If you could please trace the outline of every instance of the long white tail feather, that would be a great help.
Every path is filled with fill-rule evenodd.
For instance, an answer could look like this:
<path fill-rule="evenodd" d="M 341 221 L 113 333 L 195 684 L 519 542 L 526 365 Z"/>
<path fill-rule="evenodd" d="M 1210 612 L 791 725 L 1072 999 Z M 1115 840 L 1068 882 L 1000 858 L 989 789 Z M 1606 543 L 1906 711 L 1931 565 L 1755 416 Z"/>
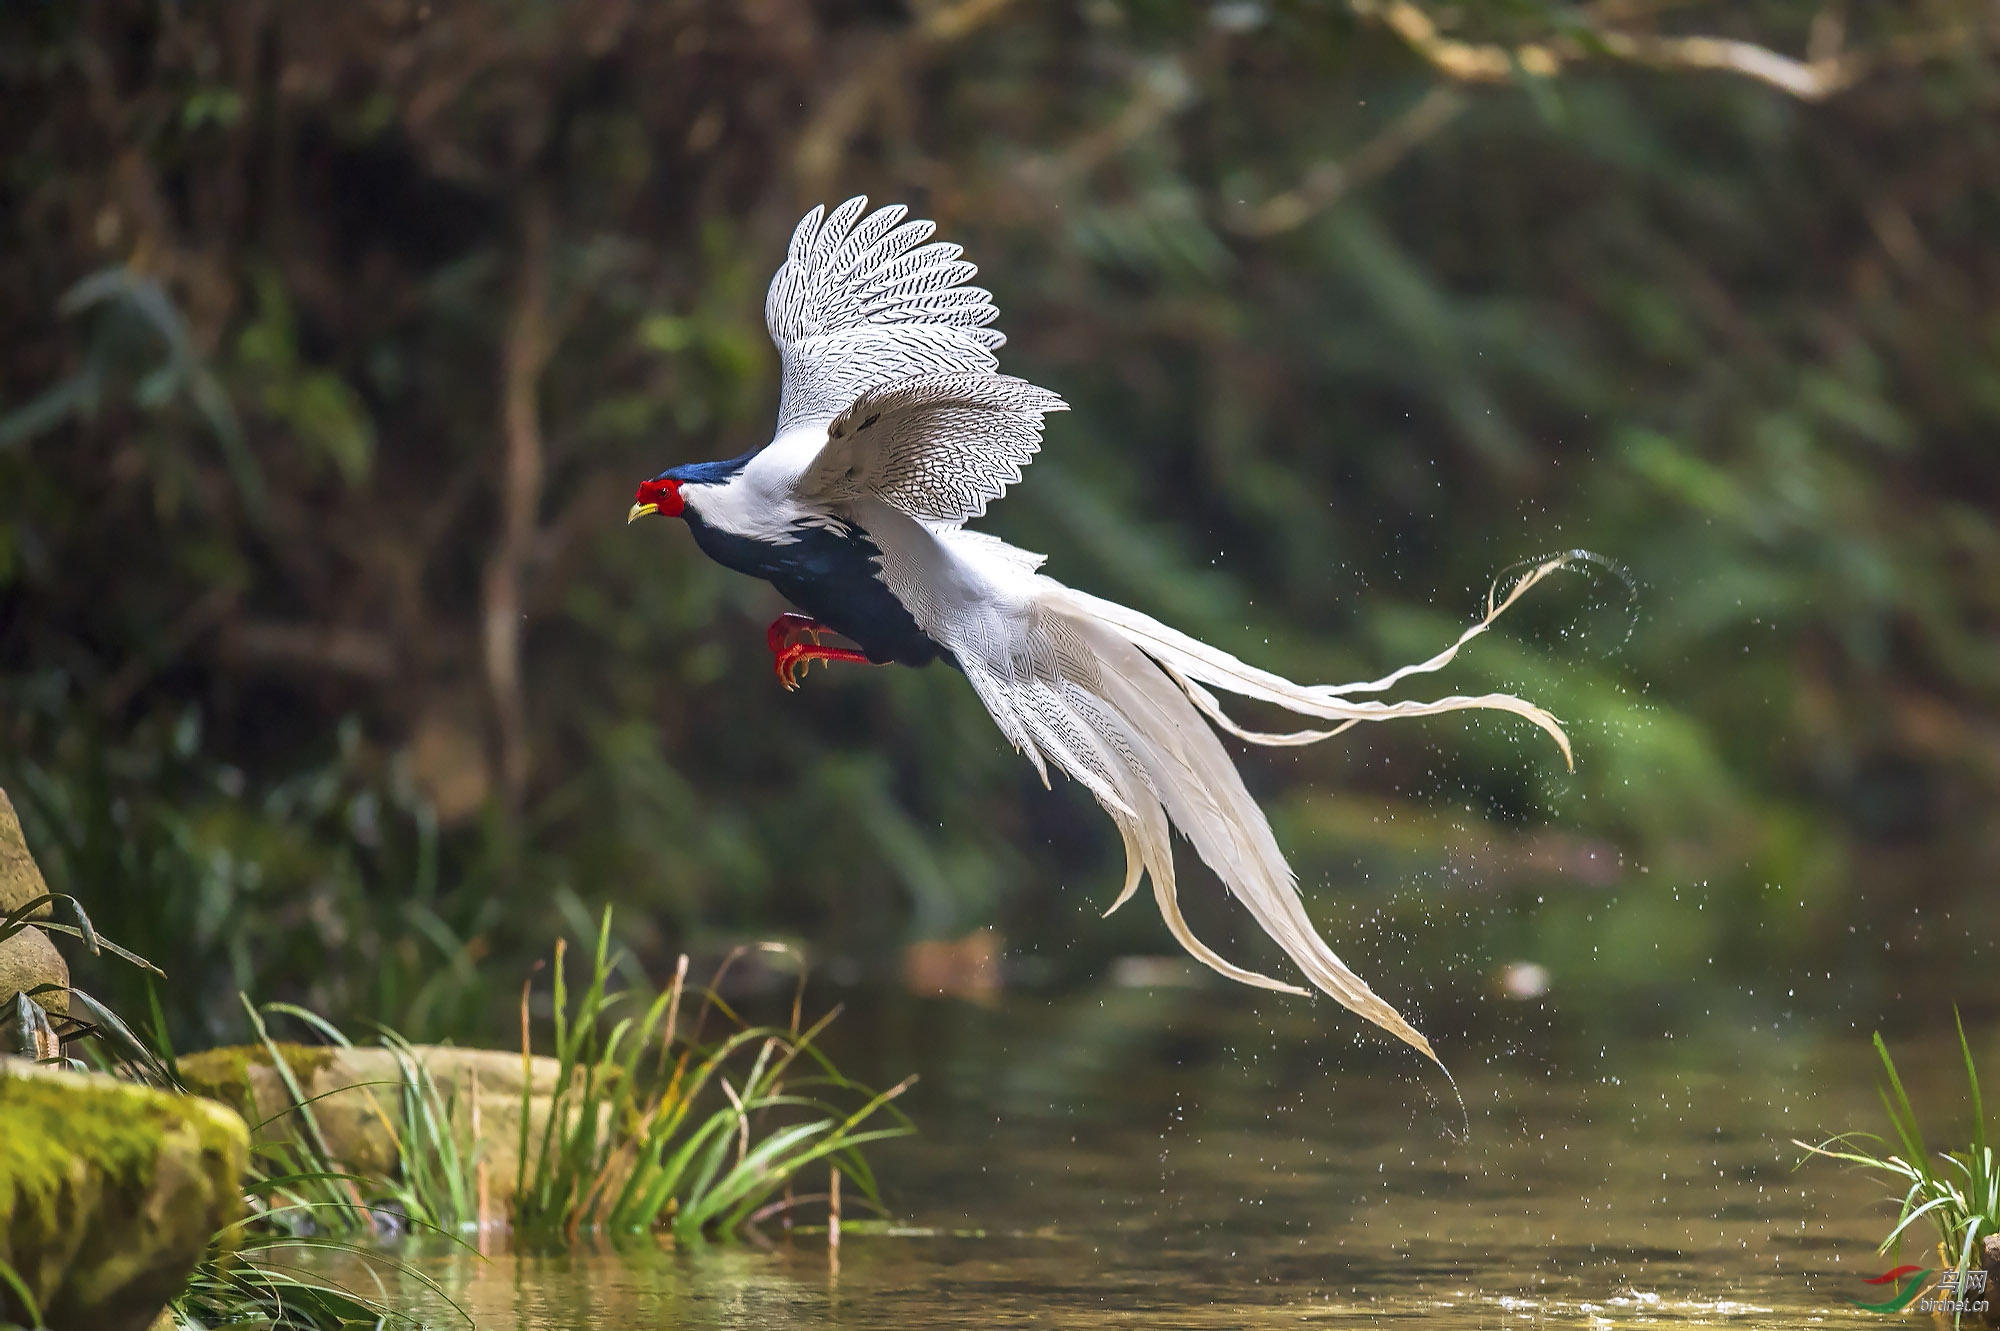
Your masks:
<path fill-rule="evenodd" d="M 1433 672 L 1450 663 L 1466 644 L 1487 631 L 1497 618 L 1544 578 L 1563 569 L 1576 567 L 1580 560 L 1599 558 L 1586 552 L 1577 551 L 1554 555 L 1541 561 L 1514 582 L 1503 599 L 1496 601 L 1499 585 L 1497 581 L 1489 588 L 1486 614 L 1478 623 L 1469 628 L 1450 646 L 1425 662 L 1403 667 L 1377 680 L 1337 686 L 1321 686 L 1326 692 L 1337 695 L 1382 692 L 1411 675 Z"/>
<path fill-rule="evenodd" d="M 1440 669 L 1564 559 L 1549 560 L 1527 573 L 1446 651 L 1375 681 L 1339 686 L 1304 686 L 1253 666 L 1131 609 L 1064 587 L 989 538 L 917 524 L 878 507 L 858 515 L 883 550 L 883 578 L 925 629 L 949 648 L 1003 734 L 1032 762 L 1046 785 L 1051 763 L 1088 788 L 1119 828 L 1128 868 L 1110 913 L 1130 899 L 1148 876 L 1166 926 L 1192 957 L 1232 980 L 1285 993 L 1305 990 L 1230 962 L 1196 937 L 1178 906 L 1171 832 L 1175 827 L 1314 986 L 1436 1061 L 1428 1041 L 1345 964 L 1316 930 L 1304 907 L 1293 873 L 1215 728 L 1260 745 L 1300 745 L 1326 739 L 1358 723 L 1474 709 L 1509 711 L 1544 729 L 1570 758 L 1568 737 L 1550 713 L 1508 693 L 1393 703 L 1345 696 L 1380 691 L 1410 676 Z M 1219 689 L 1335 725 L 1289 733 L 1252 732 L 1227 717 L 1211 689 Z"/>
<path fill-rule="evenodd" d="M 1134 829 L 1141 862 L 1153 883 L 1155 899 L 1169 931 L 1193 957 L 1228 978 L 1254 987 L 1303 996 L 1307 990 L 1234 964 L 1206 945 L 1189 927 L 1179 908 L 1168 819 L 1156 801 Z M 1128 883 L 1137 883 L 1138 874 L 1128 863 Z M 1135 837 L 1127 834 L 1128 857 L 1133 852 Z"/>
<path fill-rule="evenodd" d="M 1271 747 L 1304 746 L 1335 736 L 1363 722 L 1433 715 L 1459 710 L 1500 710 L 1520 715 L 1552 736 L 1573 771 L 1574 759 L 1568 737 L 1551 714 L 1510 694 L 1454 696 L 1424 702 L 1335 704 L 1327 711 L 1328 704 L 1319 704 L 1310 712 L 1303 706 L 1279 704 L 1308 715 L 1347 716 L 1345 722 L 1330 729 L 1278 733 L 1253 731 L 1243 728 L 1224 713 L 1213 694 L 1172 667 L 1162 665 L 1202 711 L 1226 731 L 1249 742 Z"/>
<path fill-rule="evenodd" d="M 1336 686 L 1303 686 L 1237 659 L 1137 612 L 1037 576 L 1034 580 L 1034 633 L 999 659 L 960 659 L 990 713 L 1047 781 L 1046 758 L 1084 785 L 1115 820 L 1127 853 L 1126 879 L 1106 915 L 1130 899 L 1147 876 L 1167 928 L 1190 955 L 1231 980 L 1293 994 L 1305 990 L 1228 961 L 1194 935 L 1179 907 L 1169 828 L 1178 827 L 1233 894 L 1316 987 L 1436 1061 L 1429 1042 L 1343 962 L 1314 928 L 1267 821 L 1205 718 L 1233 736 L 1261 745 L 1288 746 L 1321 742 L 1359 723 L 1471 709 L 1511 711 L 1545 730 L 1573 764 L 1568 737 L 1550 713 L 1510 694 L 1387 703 L 1345 696 L 1384 690 L 1406 678 L 1440 669 L 1562 561 L 1550 560 L 1527 573 L 1450 647 L 1430 659 L 1370 682 Z M 1278 734 L 1248 730 L 1228 718 L 1208 685 L 1338 725 Z"/>
<path fill-rule="evenodd" d="M 972 658 L 974 663 L 963 671 L 989 714 L 1010 744 L 1030 761 L 1047 790 L 1051 785 L 1045 764 L 1008 696 L 1005 680 L 986 669 L 979 668 L 977 658 Z M 968 653 L 960 652 L 959 657 L 962 662 L 968 660 Z"/>
<path fill-rule="evenodd" d="M 1203 712 L 1236 737 L 1264 745 L 1302 745 L 1329 738 L 1347 728 L 1274 734 L 1245 730 L 1226 716 L 1212 694 L 1195 687 L 1196 681 L 1309 717 L 1353 723 L 1432 715 L 1459 710 L 1503 710 L 1519 715 L 1552 736 L 1572 770 L 1575 757 L 1566 733 L 1550 712 L 1513 695 L 1498 694 L 1393 703 L 1347 700 L 1347 694 L 1382 691 L 1410 675 L 1433 672 L 1447 665 L 1467 643 L 1484 632 L 1532 586 L 1570 562 L 1566 555 L 1543 561 L 1517 581 L 1504 599 L 1496 603 L 1489 592 L 1487 614 L 1446 649 L 1426 661 L 1405 667 L 1378 680 L 1343 685 L 1301 686 L 1271 672 L 1261 670 L 1136 611 L 1063 586 L 1060 593 L 1076 610 L 1111 625 L 1168 671 Z"/>
<path fill-rule="evenodd" d="M 1146 872 L 1139 844 L 1128 821 L 1114 813 L 1114 820 L 1123 840 L 1127 863 L 1126 878 L 1119 893 L 1112 903 L 1103 911 L 1101 918 L 1107 918 L 1129 900 L 1136 892 Z"/>

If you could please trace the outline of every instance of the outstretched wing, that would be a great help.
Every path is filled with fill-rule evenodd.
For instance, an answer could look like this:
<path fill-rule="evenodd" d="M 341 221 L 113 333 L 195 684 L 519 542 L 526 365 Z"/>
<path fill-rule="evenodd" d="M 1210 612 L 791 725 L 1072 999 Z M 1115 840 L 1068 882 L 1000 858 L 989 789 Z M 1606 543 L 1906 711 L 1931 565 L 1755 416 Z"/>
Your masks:
<path fill-rule="evenodd" d="M 955 372 L 902 380 L 865 393 L 829 425 L 827 442 L 797 483 L 797 496 L 814 505 L 828 505 L 872 497 L 930 525 L 955 525 L 979 515 L 1015 481 L 1039 449 L 1045 413 L 1068 409 L 1059 395 L 1012 376 L 980 372 Z"/>
<path fill-rule="evenodd" d="M 908 210 L 899 204 L 884 207 L 862 219 L 866 197 L 854 197 L 827 214 L 817 206 L 800 221 L 767 295 L 765 319 L 784 366 L 777 432 L 834 418 L 869 389 L 911 377 L 958 371 L 993 371 L 1004 334 L 987 327 L 999 314 L 986 290 L 964 284 L 978 271 L 953 243 L 926 243 L 936 228 L 932 221 L 903 221 Z"/>

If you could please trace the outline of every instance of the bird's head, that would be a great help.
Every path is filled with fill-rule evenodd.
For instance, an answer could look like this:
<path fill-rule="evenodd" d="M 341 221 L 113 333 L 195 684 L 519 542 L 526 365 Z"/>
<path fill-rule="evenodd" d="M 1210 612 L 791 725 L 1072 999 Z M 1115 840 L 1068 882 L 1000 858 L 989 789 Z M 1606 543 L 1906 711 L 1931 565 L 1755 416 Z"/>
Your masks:
<path fill-rule="evenodd" d="M 683 514 L 685 507 L 681 492 L 683 481 L 671 475 L 663 474 L 658 477 L 644 481 L 638 487 L 633 504 L 628 514 L 628 523 L 646 515 L 657 513 L 674 518 Z"/>
<path fill-rule="evenodd" d="M 670 468 L 640 484 L 628 516 L 628 523 L 649 514 L 679 517 L 689 513 L 691 503 L 697 517 L 710 497 L 731 485 L 758 451 L 754 449 L 738 457 L 725 460 L 682 464 Z"/>

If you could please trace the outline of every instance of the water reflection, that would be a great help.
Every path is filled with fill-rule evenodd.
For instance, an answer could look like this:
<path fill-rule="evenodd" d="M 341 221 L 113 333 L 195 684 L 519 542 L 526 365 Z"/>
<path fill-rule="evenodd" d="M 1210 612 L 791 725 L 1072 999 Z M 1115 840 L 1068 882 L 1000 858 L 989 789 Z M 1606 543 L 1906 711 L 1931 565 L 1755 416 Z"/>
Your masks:
<path fill-rule="evenodd" d="M 884 1326 L 1247 1327 L 1425 1322 L 1446 1328 L 1874 1325 L 1847 1303 L 1884 1264 L 1872 1251 L 1885 1211 L 1871 1181 L 1819 1163 L 1795 1173 L 1793 1139 L 1877 1122 L 1866 1033 L 1839 1022 L 1635 1037 L 1561 1032 L 1488 1018 L 1490 1030 L 1450 1040 L 1474 1130 L 1469 1144 L 1446 1139 L 1460 1112 L 1443 1083 L 1392 1050 L 1354 1046 L 1335 1014 L 1222 994 L 1108 989 L 1054 1001 L 1014 998 L 992 1010 L 947 1003 L 888 1004 L 850 1015 L 855 1056 L 926 1076 L 911 1111 L 925 1133 L 879 1153 L 884 1185 L 907 1227 L 894 1236 L 849 1234 L 835 1266 L 820 1235 L 773 1233 L 771 1250 L 641 1248 L 550 1257 L 431 1252 L 415 1259 L 485 1328 Z M 1911 1047 L 1912 1090 L 1944 1129 L 1963 1126 L 1950 1046 Z"/>

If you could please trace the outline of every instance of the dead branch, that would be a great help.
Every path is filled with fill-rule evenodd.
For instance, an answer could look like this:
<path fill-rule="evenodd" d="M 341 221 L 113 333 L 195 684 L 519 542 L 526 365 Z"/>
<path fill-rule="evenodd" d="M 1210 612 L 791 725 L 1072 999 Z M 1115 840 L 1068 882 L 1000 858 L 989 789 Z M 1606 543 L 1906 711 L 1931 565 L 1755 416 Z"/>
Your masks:
<path fill-rule="evenodd" d="M 1664 36 L 1599 26 L 1590 29 L 1587 41 L 1566 35 L 1512 46 L 1462 41 L 1444 36 L 1428 12 L 1412 0 L 1349 0 L 1352 12 L 1390 28 L 1416 53 L 1442 73 L 1460 82 L 1506 83 L 1520 76 L 1553 77 L 1566 65 L 1601 55 L 1662 69 L 1701 69 L 1731 72 L 1766 84 L 1804 101 L 1820 101 L 1847 89 L 1876 67 L 1917 64 L 1961 48 L 1973 33 L 1953 26 L 1902 40 L 1878 50 L 1841 52 L 1824 37 L 1838 30 L 1823 24 L 1810 59 L 1799 60 L 1748 41 L 1710 36 Z"/>

